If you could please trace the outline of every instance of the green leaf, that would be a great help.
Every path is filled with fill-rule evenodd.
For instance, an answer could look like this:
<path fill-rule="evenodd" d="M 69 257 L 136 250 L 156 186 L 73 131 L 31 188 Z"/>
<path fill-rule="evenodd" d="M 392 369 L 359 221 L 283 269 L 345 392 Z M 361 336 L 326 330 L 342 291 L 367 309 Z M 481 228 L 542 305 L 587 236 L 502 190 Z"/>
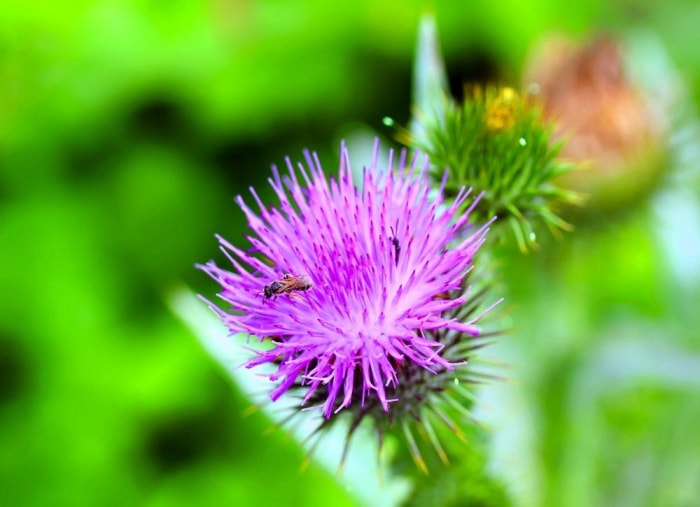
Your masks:
<path fill-rule="evenodd" d="M 410 126 L 411 135 L 416 139 L 425 141 L 425 128 L 424 123 L 416 119 L 420 115 L 434 116 L 439 118 L 443 117 L 446 105 L 446 98 L 448 94 L 447 77 L 440 50 L 435 21 L 433 13 L 425 13 L 422 18 L 419 26 L 418 39 L 413 75 L 412 94 L 414 117 Z"/>

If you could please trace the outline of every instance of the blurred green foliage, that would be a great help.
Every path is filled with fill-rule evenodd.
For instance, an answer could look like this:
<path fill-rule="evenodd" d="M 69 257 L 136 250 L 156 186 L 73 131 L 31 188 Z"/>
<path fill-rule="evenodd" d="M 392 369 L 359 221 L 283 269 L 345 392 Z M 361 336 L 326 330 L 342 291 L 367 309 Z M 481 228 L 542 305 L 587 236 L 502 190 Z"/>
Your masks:
<path fill-rule="evenodd" d="M 354 499 L 326 472 L 314 467 L 300 475 L 302 451 L 282 434 L 262 435 L 269 424 L 261 415 L 242 416 L 248 405 L 194 338 L 167 310 L 162 297 L 181 280 L 209 296 L 215 289 L 192 265 L 216 256 L 215 231 L 236 242 L 245 224 L 231 197 L 256 184 L 263 196 L 270 165 L 312 147 L 331 168 L 339 137 L 360 123 L 392 136 L 380 123 L 385 115 L 407 124 L 412 56 L 422 2 L 363 1 L 331 4 L 318 1 L 73 1 L 62 0 L 37 6 L 11 1 L 0 4 L 0 420 L 0 505 L 354 505 Z M 531 438 L 494 453 L 494 467 L 522 505 L 694 505 L 700 497 L 698 354 L 698 274 L 677 273 L 654 208 L 642 203 L 627 216 L 589 225 L 527 257 L 506 256 L 504 279 L 513 322 L 520 331 L 493 351 L 513 363 L 521 410 L 493 427 L 495 441 L 527 425 Z M 581 35 L 598 30 L 652 30 L 665 44 L 696 106 L 700 100 L 700 51 L 696 43 L 699 8 L 694 2 L 499 1 L 433 3 L 452 87 L 459 91 L 464 81 L 516 80 L 530 45 L 550 29 Z M 697 176 L 682 181 L 697 211 Z M 698 258 L 697 243 L 679 242 L 690 257 Z"/>

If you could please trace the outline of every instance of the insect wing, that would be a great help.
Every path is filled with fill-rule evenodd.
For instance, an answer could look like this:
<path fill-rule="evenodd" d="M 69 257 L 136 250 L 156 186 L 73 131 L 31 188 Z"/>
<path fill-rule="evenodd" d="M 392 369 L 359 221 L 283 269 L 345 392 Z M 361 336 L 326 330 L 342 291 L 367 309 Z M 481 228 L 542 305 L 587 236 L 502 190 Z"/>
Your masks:
<path fill-rule="evenodd" d="M 279 292 L 303 291 L 308 290 L 312 284 L 310 279 L 307 275 L 303 275 L 298 277 L 290 275 L 286 275 L 280 282 L 282 286 Z"/>

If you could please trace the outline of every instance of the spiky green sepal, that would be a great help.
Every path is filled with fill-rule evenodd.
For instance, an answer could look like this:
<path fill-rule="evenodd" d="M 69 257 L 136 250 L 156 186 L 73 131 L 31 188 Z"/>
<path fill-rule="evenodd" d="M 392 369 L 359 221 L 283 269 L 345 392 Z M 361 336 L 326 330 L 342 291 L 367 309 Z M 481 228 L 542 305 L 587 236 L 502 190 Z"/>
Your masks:
<path fill-rule="evenodd" d="M 403 456 L 416 464 L 413 469 L 427 475 L 434 465 L 462 460 L 468 436 L 477 422 L 472 412 L 476 385 L 501 378 L 493 374 L 492 367 L 479 358 L 478 352 L 503 331 L 494 329 L 487 323 L 478 336 L 442 329 L 429 330 L 426 337 L 444 345 L 439 355 L 454 364 L 453 368 L 441 368 L 430 371 L 411 361 L 406 360 L 395 364 L 398 383 L 386 393 L 391 401 L 388 413 L 376 399 L 357 399 L 338 416 L 320 420 L 318 425 L 308 437 L 309 453 L 313 453 L 317 445 L 321 445 L 327 430 L 340 421 L 349 422 L 344 451 L 338 464 L 341 470 L 357 428 L 363 426 L 375 432 L 381 457 L 385 437 L 390 437 L 402 441 L 397 457 L 392 463 L 392 467 L 406 473 L 408 465 L 403 462 Z M 488 314 L 490 322 L 494 322 L 492 308 L 500 301 L 489 300 L 491 277 L 475 276 L 473 271 L 464 281 L 462 289 L 441 295 L 448 300 L 467 294 L 468 303 L 449 312 L 448 317 L 463 321 L 481 321 L 482 315 Z M 321 402 L 313 397 L 307 401 L 309 407 Z M 294 424 L 295 417 L 293 409 L 288 422 Z M 470 445 L 468 453 L 479 453 L 477 449 Z M 469 286 L 470 281 L 479 281 L 478 286 Z"/>

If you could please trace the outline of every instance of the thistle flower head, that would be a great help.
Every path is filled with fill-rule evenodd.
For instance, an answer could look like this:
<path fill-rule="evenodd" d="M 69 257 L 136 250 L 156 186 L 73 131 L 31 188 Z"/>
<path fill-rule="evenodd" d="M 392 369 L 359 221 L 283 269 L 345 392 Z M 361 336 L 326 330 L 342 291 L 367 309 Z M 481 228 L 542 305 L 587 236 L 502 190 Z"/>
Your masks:
<path fill-rule="evenodd" d="M 219 237 L 221 246 L 234 268 L 226 271 L 212 262 L 200 267 L 221 285 L 220 297 L 231 307 L 227 311 L 211 304 L 231 332 L 242 332 L 270 342 L 266 350 L 258 350 L 246 364 L 249 368 L 268 363 L 277 368 L 268 378 L 277 383 L 271 394 L 273 402 L 292 388 L 303 388 L 304 404 L 319 404 L 326 419 L 350 405 L 375 405 L 388 412 L 398 393 L 411 392 L 401 385 L 407 366 L 430 375 L 452 370 L 458 363 L 444 356 L 445 343 L 436 339 L 436 332 L 477 335 L 476 318 L 457 319 L 455 310 L 466 304 L 468 297 L 461 284 L 486 233 L 486 226 L 475 231 L 469 223 L 469 210 L 462 212 L 470 193 L 463 188 L 449 204 L 443 200 L 443 187 L 434 193 L 428 185 L 428 158 L 418 155 L 409 163 L 403 150 L 396 161 L 392 152 L 386 166 L 380 172 L 377 143 L 371 167 L 363 172 L 360 188 L 353 184 L 348 151 L 342 146 L 338 179 L 326 176 L 316 155 L 305 151 L 306 164 L 293 165 L 287 158 L 288 174 L 283 176 L 273 166 L 273 176 L 269 181 L 280 202 L 276 207 L 267 207 L 251 188 L 258 209 L 250 208 L 239 195 L 237 201 L 248 219 L 252 249 L 244 250 Z"/>

